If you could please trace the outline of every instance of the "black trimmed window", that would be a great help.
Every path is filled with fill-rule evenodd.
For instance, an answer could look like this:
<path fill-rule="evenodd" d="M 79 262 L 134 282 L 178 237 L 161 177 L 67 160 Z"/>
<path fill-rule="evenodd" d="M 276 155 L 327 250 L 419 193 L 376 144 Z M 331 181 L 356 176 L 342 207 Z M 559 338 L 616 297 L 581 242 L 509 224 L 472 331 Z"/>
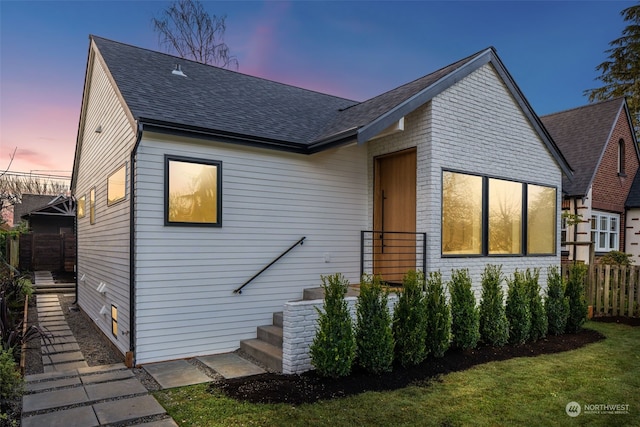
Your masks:
<path fill-rule="evenodd" d="M 442 244 L 441 251 L 443 256 L 471 256 L 475 255 L 494 256 L 517 255 L 554 255 L 556 251 L 557 190 L 553 187 L 532 184 L 485 176 L 475 175 L 444 170 L 443 175 L 442 206 Z"/>
<path fill-rule="evenodd" d="M 204 226 L 220 227 L 222 223 L 222 162 L 216 161 L 172 156 L 166 155 L 165 160 L 165 225 Z"/>
<path fill-rule="evenodd" d="M 79 219 L 84 218 L 86 214 L 86 196 L 84 195 L 77 199 L 76 211 L 78 220 Z"/>
<path fill-rule="evenodd" d="M 96 193 L 95 187 L 91 188 L 89 198 L 89 210 L 90 224 L 95 224 L 96 199 L 95 193 Z"/>
<path fill-rule="evenodd" d="M 126 164 L 123 164 L 119 169 L 114 172 L 108 177 L 107 186 L 107 205 L 109 206 L 121 201 L 125 199 L 126 195 Z"/>
<path fill-rule="evenodd" d="M 618 160 L 617 169 L 618 175 L 623 176 L 625 175 L 625 143 L 624 139 L 620 139 L 618 142 Z"/>

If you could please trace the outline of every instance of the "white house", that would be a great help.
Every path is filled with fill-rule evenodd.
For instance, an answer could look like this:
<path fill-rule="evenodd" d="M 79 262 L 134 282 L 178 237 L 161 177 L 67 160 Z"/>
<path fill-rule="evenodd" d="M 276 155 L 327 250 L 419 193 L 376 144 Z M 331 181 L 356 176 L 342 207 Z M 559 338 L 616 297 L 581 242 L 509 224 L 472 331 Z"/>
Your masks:
<path fill-rule="evenodd" d="M 363 271 L 379 273 L 393 283 L 408 269 L 441 270 L 446 280 L 453 268 L 469 268 L 477 289 L 486 263 L 503 264 L 503 271 L 560 264 L 560 205 L 562 176 L 572 172 L 492 47 L 362 103 L 262 79 L 91 36 L 72 183 L 73 192 L 87 213 L 78 219 L 78 303 L 133 365 L 236 350 L 241 341 L 256 337 L 256 326 L 267 324 L 287 301 L 300 299 L 303 289 L 320 285 L 320 276 L 339 272 L 355 283 Z M 283 256 L 239 292 L 233 292 L 289 249 Z"/>

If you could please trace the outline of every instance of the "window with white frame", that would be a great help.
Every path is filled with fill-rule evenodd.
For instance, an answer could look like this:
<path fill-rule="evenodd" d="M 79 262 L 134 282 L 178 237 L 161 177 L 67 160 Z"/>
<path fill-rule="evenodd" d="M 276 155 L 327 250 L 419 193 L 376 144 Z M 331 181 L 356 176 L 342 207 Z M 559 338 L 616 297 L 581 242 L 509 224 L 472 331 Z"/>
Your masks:
<path fill-rule="evenodd" d="M 619 228 L 620 218 L 618 214 L 614 214 L 594 211 L 591 217 L 591 238 L 595 245 L 595 252 L 606 252 L 619 249 Z"/>

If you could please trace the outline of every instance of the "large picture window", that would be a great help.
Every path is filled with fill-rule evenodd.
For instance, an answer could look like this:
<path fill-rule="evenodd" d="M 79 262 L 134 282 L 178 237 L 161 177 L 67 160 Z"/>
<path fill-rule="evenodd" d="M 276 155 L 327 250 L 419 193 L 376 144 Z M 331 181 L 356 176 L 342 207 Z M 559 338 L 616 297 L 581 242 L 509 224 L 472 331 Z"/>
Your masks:
<path fill-rule="evenodd" d="M 170 225 L 190 225 L 221 226 L 222 200 L 221 170 L 222 166 L 221 162 L 166 156 L 165 203 L 165 224 Z"/>
<path fill-rule="evenodd" d="M 606 252 L 619 249 L 619 216 L 620 215 L 593 211 L 591 219 L 591 236 L 592 240 L 595 244 L 595 251 L 600 252 Z"/>
<path fill-rule="evenodd" d="M 451 256 L 470 255 L 551 255 L 556 253 L 556 223 L 557 219 L 556 188 L 443 170 L 442 213 L 442 254 Z"/>
<path fill-rule="evenodd" d="M 122 165 L 120 168 L 108 177 L 107 188 L 107 205 L 111 205 L 125 199 L 126 191 L 126 165 Z"/>

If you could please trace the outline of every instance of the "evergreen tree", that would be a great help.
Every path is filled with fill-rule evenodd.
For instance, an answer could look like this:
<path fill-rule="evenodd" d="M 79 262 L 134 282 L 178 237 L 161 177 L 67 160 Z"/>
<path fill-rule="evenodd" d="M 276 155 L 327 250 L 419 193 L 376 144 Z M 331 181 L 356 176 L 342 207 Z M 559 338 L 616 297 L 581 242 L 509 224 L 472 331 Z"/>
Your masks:
<path fill-rule="evenodd" d="M 452 340 L 452 346 L 463 349 L 472 349 L 476 347 L 480 337 L 479 326 L 479 314 L 476 304 L 476 299 L 472 287 L 472 283 L 468 269 L 453 270 L 451 280 L 448 285 L 451 298 L 451 310 L 452 324 L 451 328 Z"/>
<path fill-rule="evenodd" d="M 555 265 L 548 270 L 547 289 L 547 293 L 545 301 L 545 307 L 548 323 L 548 332 L 553 335 L 559 335 L 564 333 L 566 326 L 569 309 L 568 299 L 565 296 L 565 283 L 559 270 Z"/>
<path fill-rule="evenodd" d="M 480 336 L 482 341 L 487 344 L 495 346 L 503 346 L 507 342 L 509 335 L 509 325 L 505 314 L 504 297 L 502 286 L 503 277 L 501 270 L 501 266 L 491 265 L 487 265 L 482 275 L 482 297 L 479 308 L 480 322 Z"/>
<path fill-rule="evenodd" d="M 349 283 L 340 273 L 329 276 L 322 276 L 323 287 L 325 296 L 323 307 L 323 311 L 318 310 L 319 316 L 318 322 L 319 326 L 310 349 L 312 363 L 320 375 L 335 378 L 350 374 L 355 355 L 356 345 L 350 312 L 345 297 Z"/>
<path fill-rule="evenodd" d="M 393 321 L 393 334 L 395 342 L 395 351 L 396 359 L 402 366 L 417 365 L 426 358 L 426 314 L 423 290 L 424 286 L 424 276 L 422 272 L 410 271 L 403 277 L 403 288 L 398 295 L 398 300 L 394 308 Z"/>
<path fill-rule="evenodd" d="M 388 292 L 383 290 L 379 276 L 365 276 L 362 280 L 357 303 L 356 355 L 359 365 L 369 372 L 376 374 L 391 371 L 394 357 L 394 344 L 391 323 L 391 317 L 388 307 Z"/>
<path fill-rule="evenodd" d="M 575 333 L 579 331 L 586 320 L 588 309 L 585 297 L 585 280 L 587 268 L 584 264 L 573 263 L 569 271 L 569 279 L 566 287 L 565 294 L 568 298 L 569 310 L 565 332 L 570 333 Z"/>
<path fill-rule="evenodd" d="M 427 331 L 426 342 L 426 352 L 432 354 L 436 357 L 442 357 L 450 345 L 451 331 L 451 319 L 449 307 L 447 303 L 442 282 L 442 276 L 440 272 L 430 272 L 426 285 L 426 293 L 425 297 L 426 305 L 426 327 Z"/>
<path fill-rule="evenodd" d="M 603 87 L 586 90 L 585 94 L 589 96 L 589 101 L 611 99 L 617 97 L 626 96 L 630 112 L 635 120 L 636 133 L 640 138 L 640 130 L 637 126 L 640 118 L 640 71 L 640 5 L 635 5 L 620 11 L 624 21 L 628 23 L 627 27 L 622 31 L 622 36 L 609 43 L 610 48 L 605 51 L 608 55 L 608 59 L 595 68 L 603 74 L 596 78 L 603 83 Z"/>
<path fill-rule="evenodd" d="M 531 269 L 526 269 L 526 284 L 528 293 L 529 307 L 531 318 L 531 327 L 529 337 L 530 341 L 536 341 L 546 336 L 548 329 L 548 322 L 541 296 L 539 282 L 538 284 L 540 269 L 534 269 L 532 273 Z"/>
<path fill-rule="evenodd" d="M 531 322 L 531 315 L 529 309 L 528 293 L 526 287 L 526 281 L 525 274 L 517 270 L 513 274 L 513 279 L 508 280 L 508 290 L 505 313 L 509 324 L 509 341 L 514 344 L 523 344 L 529 337 Z"/>

